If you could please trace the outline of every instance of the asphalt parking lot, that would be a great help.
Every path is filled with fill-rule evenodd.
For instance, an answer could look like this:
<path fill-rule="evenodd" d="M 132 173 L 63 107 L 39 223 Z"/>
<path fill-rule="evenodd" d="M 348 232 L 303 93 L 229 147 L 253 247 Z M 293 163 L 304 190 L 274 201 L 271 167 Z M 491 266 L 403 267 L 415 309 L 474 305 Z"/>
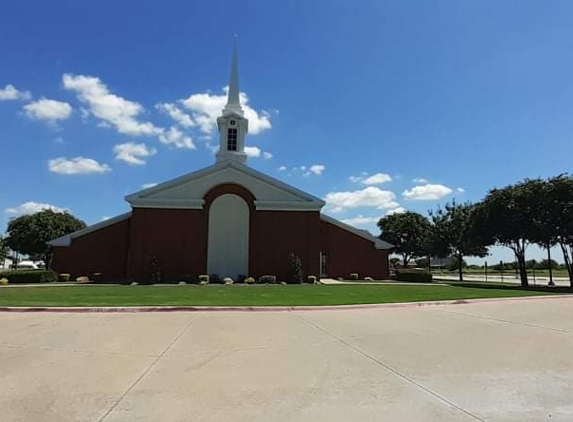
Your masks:
<path fill-rule="evenodd" d="M 445 305 L 434 305 L 352 310 L 330 310 L 295 312 L 65 313 L 0 313 L 0 421 L 382 421 L 508 421 L 573 420 L 573 297 L 560 297 Z"/>

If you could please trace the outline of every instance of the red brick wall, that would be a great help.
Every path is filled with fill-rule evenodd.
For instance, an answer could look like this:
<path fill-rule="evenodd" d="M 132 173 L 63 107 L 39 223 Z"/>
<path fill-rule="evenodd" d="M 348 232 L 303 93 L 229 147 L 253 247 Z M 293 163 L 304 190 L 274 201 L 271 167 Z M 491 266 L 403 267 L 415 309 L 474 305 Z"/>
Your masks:
<path fill-rule="evenodd" d="M 161 265 L 164 280 L 175 280 L 185 275 L 189 275 L 194 278 L 206 272 L 207 260 L 208 218 L 210 205 L 220 195 L 230 193 L 241 196 L 250 207 L 249 262 L 249 275 L 256 277 L 266 274 L 276 275 L 279 280 L 287 280 L 290 272 L 288 256 L 291 251 L 302 257 L 304 275 L 319 275 L 319 251 L 327 252 L 328 259 L 328 274 L 332 277 L 348 277 L 350 273 L 357 272 L 361 277 L 388 278 L 388 251 L 375 249 L 372 242 L 320 219 L 318 211 L 255 211 L 253 195 L 243 187 L 231 183 L 215 187 L 205 195 L 205 205 L 203 210 L 133 208 L 131 218 L 75 239 L 69 248 L 57 247 L 53 265 L 57 272 L 69 272 L 75 275 L 89 275 L 94 272 L 103 272 L 106 278 L 124 278 L 145 279 L 151 276 L 151 257 L 156 256 Z"/>
<path fill-rule="evenodd" d="M 105 279 L 126 279 L 127 248 L 130 229 L 130 218 L 116 223 L 73 240 L 70 247 L 55 247 L 52 268 L 59 273 L 70 273 L 74 278 L 81 275 L 89 276 L 95 272 L 102 272 Z"/>
<path fill-rule="evenodd" d="M 146 279 L 150 277 L 151 271 L 151 257 L 156 256 L 162 267 L 162 273 L 165 280 L 174 280 L 188 274 L 194 277 L 200 274 L 204 274 L 206 270 L 207 244 L 207 221 L 203 210 L 171 209 L 154 209 L 134 208 L 132 214 L 132 228 L 130 240 L 130 250 L 128 268 L 128 274 L 130 278 L 139 279 Z"/>
<path fill-rule="evenodd" d="M 251 240 L 250 269 L 252 274 L 258 276 L 266 274 L 276 275 L 279 280 L 287 281 L 290 271 L 288 257 L 289 253 L 293 252 L 300 256 L 303 266 L 304 275 L 319 275 L 319 235 L 320 217 L 319 212 L 267 211 L 257 211 L 255 214 L 254 223 L 251 229 Z"/>
<path fill-rule="evenodd" d="M 371 277 L 377 279 L 386 279 L 389 277 L 388 260 L 388 250 L 377 250 L 372 242 L 325 221 L 321 221 L 320 238 L 321 251 L 327 252 L 327 271 L 329 276 L 334 278 L 341 277 L 348 279 L 350 273 L 358 273 L 360 278 L 367 277 Z"/>

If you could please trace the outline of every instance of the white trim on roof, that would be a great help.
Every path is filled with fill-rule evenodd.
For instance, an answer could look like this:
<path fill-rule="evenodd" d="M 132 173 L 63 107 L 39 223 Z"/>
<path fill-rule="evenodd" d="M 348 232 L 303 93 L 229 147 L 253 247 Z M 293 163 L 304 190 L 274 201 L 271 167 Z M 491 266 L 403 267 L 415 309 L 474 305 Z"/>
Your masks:
<path fill-rule="evenodd" d="M 93 232 L 104 228 L 125 220 L 131 217 L 131 211 L 106 220 L 89 226 L 64 236 L 48 241 L 47 244 L 51 246 L 58 247 L 58 246 L 69 247 L 71 244 L 73 239 L 80 237 Z"/>
<path fill-rule="evenodd" d="M 152 208 L 173 208 L 202 209 L 204 202 L 202 198 L 172 199 L 161 197 L 153 197 L 160 193 L 211 175 L 223 170 L 231 168 L 262 183 L 286 194 L 285 198 L 292 198 L 292 200 L 272 200 L 259 198 L 255 203 L 257 210 L 312 211 L 319 211 L 326 203 L 322 200 L 309 194 L 240 163 L 231 160 L 222 162 L 202 169 L 124 197 L 133 207 Z M 243 184 L 238 181 L 239 186 Z"/>
<path fill-rule="evenodd" d="M 393 248 L 393 245 L 379 238 L 374 236 L 366 230 L 356 228 L 340 221 L 327 215 L 321 213 L 320 216 L 321 220 L 325 221 L 334 225 L 342 229 L 350 232 L 367 240 L 372 241 L 377 249 L 384 249 L 384 250 Z"/>

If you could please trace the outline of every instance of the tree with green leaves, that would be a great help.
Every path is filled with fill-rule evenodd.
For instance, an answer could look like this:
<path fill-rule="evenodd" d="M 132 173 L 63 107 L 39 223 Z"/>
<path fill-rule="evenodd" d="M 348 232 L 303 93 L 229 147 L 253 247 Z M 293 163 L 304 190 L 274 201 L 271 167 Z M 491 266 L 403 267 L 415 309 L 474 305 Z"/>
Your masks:
<path fill-rule="evenodd" d="M 551 244 L 558 244 L 563 254 L 564 262 L 568 272 L 571 287 L 573 288 L 573 177 L 566 175 L 559 175 L 548 180 L 546 184 L 546 189 L 544 199 L 544 209 L 542 214 L 542 219 L 536 223 L 536 238 L 540 237 L 539 233 L 544 229 L 548 232 L 541 238 L 547 238 Z"/>
<path fill-rule="evenodd" d="M 408 265 L 411 259 L 417 257 L 424 257 L 427 253 L 427 241 L 430 234 L 430 223 L 427 218 L 420 214 L 415 212 L 406 212 L 402 213 L 395 213 L 381 218 L 377 224 L 381 231 L 380 238 L 394 245 L 393 251 L 402 256 L 402 262 L 404 266 Z"/>
<path fill-rule="evenodd" d="M 490 191 L 481 203 L 477 203 L 472 213 L 469 233 L 475 243 L 487 245 L 497 244 L 508 247 L 514 252 L 518 266 L 521 284 L 524 288 L 528 286 L 528 280 L 525 255 L 526 250 L 529 244 L 535 241 L 537 234 L 538 228 L 534 222 L 538 219 L 542 212 L 543 202 L 543 185 L 537 180 L 525 180 L 525 181 L 499 189 L 494 189 Z"/>
<path fill-rule="evenodd" d="M 86 227 L 85 223 L 67 212 L 61 213 L 47 209 L 30 215 L 24 215 L 10 220 L 8 224 L 6 243 L 14 251 L 34 257 L 41 257 L 44 261 L 48 269 L 51 265 L 52 250 L 47 244 L 48 241 L 65 235 Z"/>
<path fill-rule="evenodd" d="M 0 234 L 0 263 L 3 263 L 4 261 L 8 256 L 9 252 L 9 248 L 7 244 L 6 239 L 2 236 Z"/>
<path fill-rule="evenodd" d="M 431 211 L 430 215 L 433 224 L 432 229 L 434 241 L 436 245 L 433 249 L 440 251 L 444 254 L 455 258 L 457 263 L 463 263 L 465 257 L 472 256 L 485 257 L 488 253 L 487 244 L 480 242 L 479 238 L 470 235 L 472 212 L 475 206 L 469 203 L 458 204 L 454 201 L 450 204 L 446 204 L 444 208 L 439 207 L 437 211 Z M 463 265 L 456 265 L 459 276 L 459 281 L 463 281 Z"/>

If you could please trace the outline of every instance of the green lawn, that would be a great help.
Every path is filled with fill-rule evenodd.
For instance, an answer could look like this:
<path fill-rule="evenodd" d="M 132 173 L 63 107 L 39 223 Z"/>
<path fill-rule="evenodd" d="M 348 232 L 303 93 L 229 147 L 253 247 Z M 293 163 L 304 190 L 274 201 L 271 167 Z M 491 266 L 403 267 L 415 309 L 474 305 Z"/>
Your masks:
<path fill-rule="evenodd" d="M 425 286 L 417 285 L 292 285 L 246 286 L 242 285 L 226 286 L 104 286 L 65 286 L 56 287 L 46 286 L 13 288 L 9 287 L 0 288 L 0 306 L 126 306 L 149 305 L 192 306 L 259 306 L 330 305 L 386 303 L 439 300 L 508 297 L 560 294 L 571 291 L 561 288 L 552 289 L 542 288 L 524 290 L 517 286 L 473 283 Z"/>

